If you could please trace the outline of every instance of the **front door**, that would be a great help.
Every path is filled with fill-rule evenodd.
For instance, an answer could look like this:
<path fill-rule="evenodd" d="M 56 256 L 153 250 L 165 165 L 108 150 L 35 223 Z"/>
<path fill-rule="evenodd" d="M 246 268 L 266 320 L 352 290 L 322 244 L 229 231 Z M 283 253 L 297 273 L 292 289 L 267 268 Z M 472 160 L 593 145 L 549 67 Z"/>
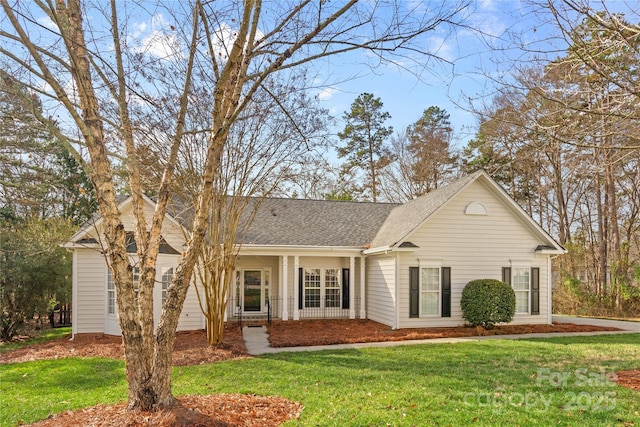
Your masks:
<path fill-rule="evenodd" d="M 243 282 L 242 283 L 243 288 L 242 291 L 242 304 L 244 312 L 261 312 L 264 305 L 264 279 L 262 270 L 243 270 L 242 275 Z"/>

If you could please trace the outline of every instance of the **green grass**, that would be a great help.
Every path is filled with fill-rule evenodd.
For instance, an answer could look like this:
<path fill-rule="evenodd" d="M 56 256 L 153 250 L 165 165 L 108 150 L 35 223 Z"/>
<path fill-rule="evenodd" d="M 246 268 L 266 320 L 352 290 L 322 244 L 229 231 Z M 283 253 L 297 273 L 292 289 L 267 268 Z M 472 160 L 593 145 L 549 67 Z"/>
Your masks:
<path fill-rule="evenodd" d="M 40 331 L 37 336 L 30 339 L 24 341 L 8 342 L 0 342 L 0 353 L 7 352 L 5 351 L 13 350 L 31 345 L 69 336 L 71 333 L 71 327 L 62 327 L 60 328 L 48 329 Z"/>
<path fill-rule="evenodd" d="M 607 379 L 614 371 L 637 368 L 640 364 L 640 334 L 530 340 L 493 340 L 455 344 L 407 346 L 387 348 L 303 353 L 282 353 L 256 358 L 205 365 L 175 368 L 173 382 L 174 394 L 245 393 L 263 395 L 279 395 L 303 403 L 304 410 L 300 419 L 290 422 L 287 426 L 407 426 L 448 425 L 511 426 L 515 425 L 604 426 L 640 425 L 640 416 L 636 413 L 638 393 L 613 384 Z M 100 359 L 69 359 L 0 366 L 0 426 L 15 425 L 19 420 L 30 422 L 63 410 L 93 405 L 98 402 L 110 403 L 127 398 L 123 362 Z"/>

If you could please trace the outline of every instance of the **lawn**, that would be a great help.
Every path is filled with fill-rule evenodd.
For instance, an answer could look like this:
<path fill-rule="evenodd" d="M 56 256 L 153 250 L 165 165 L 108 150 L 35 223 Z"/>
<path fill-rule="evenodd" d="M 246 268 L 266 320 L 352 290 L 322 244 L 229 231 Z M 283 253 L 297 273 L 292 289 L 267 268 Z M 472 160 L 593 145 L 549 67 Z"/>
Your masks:
<path fill-rule="evenodd" d="M 62 327 L 60 328 L 50 329 L 46 329 L 37 334 L 38 335 L 27 340 L 22 341 L 8 342 L 0 342 L 0 353 L 7 352 L 5 351 L 13 350 L 27 346 L 63 337 L 71 334 L 71 327 Z"/>
<path fill-rule="evenodd" d="M 174 390 L 175 394 L 247 393 L 283 396 L 303 403 L 304 410 L 300 419 L 286 424 L 293 426 L 330 426 L 495 425 L 628 426 L 640 424 L 637 408 L 638 393 L 615 385 L 610 379 L 615 371 L 636 368 L 640 363 L 640 334 L 528 340 L 503 340 L 356 350 L 277 354 L 256 358 L 205 365 L 174 368 Z M 43 418 L 58 411 L 102 403 L 112 403 L 126 398 L 123 362 L 94 358 L 32 362 L 0 366 L 0 425 L 7 426 Z"/>

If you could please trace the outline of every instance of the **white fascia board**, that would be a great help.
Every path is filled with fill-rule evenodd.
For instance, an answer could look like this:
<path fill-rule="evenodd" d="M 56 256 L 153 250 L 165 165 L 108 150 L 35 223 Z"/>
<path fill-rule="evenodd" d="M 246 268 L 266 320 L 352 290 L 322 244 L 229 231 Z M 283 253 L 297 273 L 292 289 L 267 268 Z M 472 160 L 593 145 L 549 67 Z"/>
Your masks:
<path fill-rule="evenodd" d="M 299 255 L 306 254 L 335 256 L 341 254 L 360 254 L 363 248 L 359 247 L 324 247 L 316 246 L 294 245 L 243 245 L 239 247 L 239 255 Z"/>
<path fill-rule="evenodd" d="M 380 247 L 370 248 L 363 251 L 361 252 L 365 255 L 378 254 L 383 253 L 387 253 L 393 251 L 393 248 L 389 246 L 383 246 L 385 247 Z"/>
<path fill-rule="evenodd" d="M 68 249 L 102 249 L 101 245 L 98 243 L 87 243 L 81 244 L 73 242 L 69 242 L 62 244 L 59 246 Z"/>
<path fill-rule="evenodd" d="M 379 247 L 367 249 L 361 252 L 364 255 L 368 255 L 384 253 L 395 252 L 414 252 L 419 247 L 405 247 L 387 246 Z"/>

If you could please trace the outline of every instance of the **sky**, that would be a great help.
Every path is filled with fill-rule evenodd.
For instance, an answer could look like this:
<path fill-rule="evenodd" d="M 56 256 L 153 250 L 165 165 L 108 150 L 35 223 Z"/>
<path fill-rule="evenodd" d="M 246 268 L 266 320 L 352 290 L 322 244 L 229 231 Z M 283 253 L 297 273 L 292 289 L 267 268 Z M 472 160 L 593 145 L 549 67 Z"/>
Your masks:
<path fill-rule="evenodd" d="M 334 62 L 326 68 L 343 69 L 343 75 L 358 74 L 357 78 L 318 91 L 318 97 L 334 116 L 340 118 L 359 94 L 369 92 L 380 98 L 392 118 L 387 123 L 393 126 L 394 131 L 401 131 L 421 117 L 424 110 L 431 106 L 437 106 L 448 111 L 454 130 L 454 143 L 459 147 L 464 146 L 476 133 L 479 121 L 471 110 L 490 100 L 494 89 L 493 77 L 509 70 L 512 66 L 505 58 L 522 58 L 523 52 L 512 44 L 511 35 L 518 34 L 524 37 L 521 41 L 534 44 L 552 32 L 551 28 L 543 29 L 541 17 L 531 12 L 523 2 L 516 0 L 485 0 L 472 2 L 464 21 L 470 28 L 459 28 L 453 32 L 435 31 L 430 37 L 430 51 L 444 60 L 431 60 L 419 77 L 390 63 L 373 71 L 353 64 L 358 60 L 354 58 Z M 507 49 L 499 51 L 492 50 L 489 45 L 496 45 Z"/>
<path fill-rule="evenodd" d="M 313 65 L 319 87 L 310 91 L 337 120 L 334 126 L 335 133 L 345 127 L 341 117 L 360 93 L 368 92 L 380 98 L 392 118 L 385 124 L 393 126 L 394 131 L 401 131 L 417 120 L 428 107 L 435 106 L 448 111 L 454 131 L 454 144 L 461 149 L 477 132 L 478 120 L 471 110 L 471 105 L 478 109 L 485 102 L 490 102 L 495 86 L 493 82 L 500 75 L 512 71 L 514 67 L 526 63 L 528 56 L 520 47 L 548 49 L 547 40 L 558 31 L 543 21 L 550 16 L 534 12 L 529 5 L 530 0 L 472 0 L 471 5 L 462 12 L 464 26 L 453 29 L 440 26 L 423 40 L 425 49 L 441 60 L 426 59 L 418 76 L 403 68 L 403 63 L 385 63 L 373 69 L 361 65 L 367 61 L 369 53 L 361 52 L 317 61 Z M 120 0 L 122 13 L 129 17 L 130 30 L 128 43 L 132 49 L 143 49 L 148 55 L 170 56 L 173 42 L 161 29 L 171 24 L 170 19 L 161 13 L 147 10 L 138 17 L 135 4 Z M 429 10 L 436 2 L 413 0 L 398 0 L 404 5 L 415 9 L 417 13 L 433 13 Z M 623 8 L 636 2 L 619 1 L 608 2 Z M 222 38 L 227 37 L 232 30 L 223 22 Z M 48 18 L 42 18 L 41 24 L 49 26 Z"/>

